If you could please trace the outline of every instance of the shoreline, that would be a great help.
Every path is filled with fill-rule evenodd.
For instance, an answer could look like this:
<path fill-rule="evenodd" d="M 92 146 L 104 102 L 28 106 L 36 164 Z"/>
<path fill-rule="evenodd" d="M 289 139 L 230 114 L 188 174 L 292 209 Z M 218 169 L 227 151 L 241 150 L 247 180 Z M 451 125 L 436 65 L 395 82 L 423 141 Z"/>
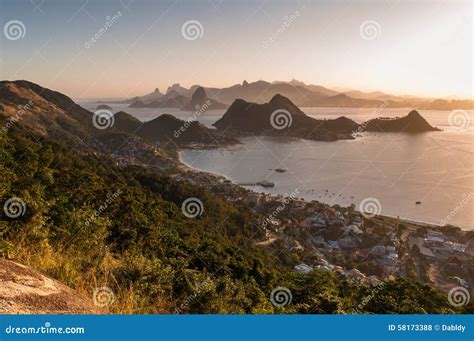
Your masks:
<path fill-rule="evenodd" d="M 212 176 L 217 178 L 231 180 L 232 182 L 231 186 L 236 186 L 243 189 L 257 193 L 261 194 L 263 192 L 259 192 L 249 187 L 256 187 L 254 186 L 243 186 L 236 183 L 231 179 L 223 175 L 218 174 L 205 171 L 199 169 L 192 166 L 184 161 L 181 154 L 184 150 L 179 150 L 177 154 L 177 160 L 178 166 L 183 170 L 192 172 L 198 174 L 200 173 Z M 425 227 L 441 228 L 445 228 L 449 226 L 452 226 L 464 232 L 472 231 L 471 229 L 467 229 L 456 225 L 442 225 L 432 222 L 419 220 L 407 217 L 390 215 L 386 214 L 378 214 L 377 216 L 382 218 L 401 221 L 409 224 L 416 225 L 420 227 L 427 226 Z M 314 200 L 320 203 L 331 207 L 336 204 L 331 205 L 322 201 Z M 306 199 L 302 198 L 298 198 L 297 200 L 307 202 L 311 202 Z M 263 194 L 273 197 L 275 196 L 271 194 L 265 193 Z M 282 194 L 278 194 L 284 197 L 286 197 Z"/>

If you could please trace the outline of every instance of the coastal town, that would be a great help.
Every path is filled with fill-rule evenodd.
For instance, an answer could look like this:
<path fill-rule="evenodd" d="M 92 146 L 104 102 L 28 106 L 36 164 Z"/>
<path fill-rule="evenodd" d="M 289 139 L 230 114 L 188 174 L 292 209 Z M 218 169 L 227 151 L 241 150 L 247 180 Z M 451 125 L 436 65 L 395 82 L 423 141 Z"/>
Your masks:
<path fill-rule="evenodd" d="M 332 206 L 316 201 L 306 201 L 297 197 L 299 193 L 298 189 L 286 196 L 274 196 L 258 192 L 258 185 L 251 190 L 235 184 L 229 180 L 212 174 L 201 172 L 185 167 L 177 176 L 178 180 L 182 179 L 204 187 L 216 194 L 225 196 L 227 200 L 247 206 L 262 217 L 261 227 L 265 237 L 255 243 L 258 247 L 280 250 L 293 265 L 293 271 L 300 273 L 307 273 L 317 269 L 340 274 L 349 280 L 372 286 L 377 286 L 384 281 L 402 277 L 432 285 L 447 293 L 453 286 L 462 286 L 471 292 L 474 281 L 474 233 L 454 226 L 440 226 L 377 215 L 371 216 L 358 211 L 353 203 L 350 207 Z"/>

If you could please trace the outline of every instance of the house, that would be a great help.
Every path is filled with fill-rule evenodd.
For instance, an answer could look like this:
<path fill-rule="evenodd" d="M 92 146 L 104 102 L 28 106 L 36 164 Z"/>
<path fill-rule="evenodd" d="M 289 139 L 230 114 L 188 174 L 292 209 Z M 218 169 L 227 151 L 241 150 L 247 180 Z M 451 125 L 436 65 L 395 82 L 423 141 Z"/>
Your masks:
<path fill-rule="evenodd" d="M 366 277 L 360 270 L 356 269 L 352 269 L 347 271 L 346 272 L 345 270 L 344 275 L 350 279 L 357 280 L 361 280 L 365 278 Z"/>
<path fill-rule="evenodd" d="M 434 259 L 436 258 L 435 254 L 432 251 L 432 250 L 426 247 L 422 246 L 420 246 L 419 249 L 421 254 L 429 258 Z"/>
<path fill-rule="evenodd" d="M 358 246 L 359 245 L 359 241 L 357 238 L 347 234 L 343 237 L 339 239 L 339 245 L 345 248 L 353 248 Z"/>
<path fill-rule="evenodd" d="M 351 222 L 359 227 L 362 227 L 363 225 L 363 221 L 362 217 L 357 215 L 357 216 L 352 217 Z"/>
<path fill-rule="evenodd" d="M 340 221 L 344 221 L 345 219 L 343 213 L 339 212 L 341 211 L 336 210 L 335 213 L 335 218 Z"/>
<path fill-rule="evenodd" d="M 328 244 L 327 244 L 331 251 L 340 251 L 340 246 L 338 241 L 337 240 L 335 241 L 328 241 Z"/>
<path fill-rule="evenodd" d="M 386 257 L 391 260 L 396 262 L 398 260 L 398 256 L 397 252 L 394 251 L 390 251 L 387 255 Z"/>
<path fill-rule="evenodd" d="M 326 260 L 327 259 L 322 258 L 318 260 L 318 263 L 322 265 L 326 265 L 330 263 Z"/>
<path fill-rule="evenodd" d="M 344 229 L 347 232 L 353 233 L 357 235 L 362 235 L 363 233 L 363 231 L 358 228 L 355 224 L 350 224 L 352 225 L 345 226 Z"/>
<path fill-rule="evenodd" d="M 453 243 L 452 246 L 452 250 L 456 252 L 463 253 L 464 253 L 466 249 L 466 245 L 458 243 Z"/>
<path fill-rule="evenodd" d="M 327 223 L 327 222 L 323 214 L 319 213 L 310 218 L 311 223 L 313 227 L 326 227 Z"/>
<path fill-rule="evenodd" d="M 297 265 L 294 267 L 294 271 L 300 273 L 308 273 L 312 271 L 313 269 L 313 268 L 304 263 L 300 263 L 302 264 Z"/>
<path fill-rule="evenodd" d="M 384 255 L 386 252 L 386 247 L 381 245 L 377 245 L 373 247 L 371 251 L 372 254 L 380 256 Z"/>
<path fill-rule="evenodd" d="M 363 280 L 364 283 L 371 286 L 376 286 L 381 282 L 377 277 L 372 275 L 373 276 L 365 277 Z"/>
<path fill-rule="evenodd" d="M 443 233 L 435 231 L 429 231 L 425 239 L 425 242 L 430 245 L 441 245 L 445 243 L 446 239 Z"/>
<path fill-rule="evenodd" d="M 326 242 L 322 236 L 312 236 L 308 238 L 308 242 L 312 244 L 314 246 L 319 248 L 323 248 L 325 247 L 327 243 Z"/>
<path fill-rule="evenodd" d="M 330 264 L 324 264 L 322 265 L 318 265 L 317 268 L 325 271 L 332 272 L 334 267 Z"/>

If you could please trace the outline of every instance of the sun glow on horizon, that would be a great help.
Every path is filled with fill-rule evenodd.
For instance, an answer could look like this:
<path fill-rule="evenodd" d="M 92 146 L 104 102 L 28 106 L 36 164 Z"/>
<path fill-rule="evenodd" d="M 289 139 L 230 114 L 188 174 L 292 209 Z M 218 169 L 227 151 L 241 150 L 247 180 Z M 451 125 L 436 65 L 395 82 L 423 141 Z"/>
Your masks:
<path fill-rule="evenodd" d="M 473 99 L 473 14 L 471 1 L 433 2 L 429 3 L 397 1 L 376 2 L 284 1 L 273 3 L 224 1 L 217 5 L 208 2 L 164 1 L 158 3 L 136 0 L 126 7 L 119 1 L 89 3 L 81 10 L 82 2 L 45 2 L 38 12 L 29 1 L 1 2 L 2 24 L 12 20 L 20 20 L 25 26 L 25 37 L 13 41 L 2 35 L 0 39 L 0 79 L 26 79 L 77 98 L 127 98 L 152 92 L 157 87 L 163 93 L 171 84 L 178 83 L 187 88 L 196 84 L 208 87 L 225 87 L 261 79 L 270 82 L 296 79 L 305 83 L 319 85 L 332 89 L 341 88 L 368 92 L 379 91 L 389 94 L 437 98 Z M 188 37 L 184 25 L 189 22 L 194 23 L 197 36 L 190 29 Z"/>

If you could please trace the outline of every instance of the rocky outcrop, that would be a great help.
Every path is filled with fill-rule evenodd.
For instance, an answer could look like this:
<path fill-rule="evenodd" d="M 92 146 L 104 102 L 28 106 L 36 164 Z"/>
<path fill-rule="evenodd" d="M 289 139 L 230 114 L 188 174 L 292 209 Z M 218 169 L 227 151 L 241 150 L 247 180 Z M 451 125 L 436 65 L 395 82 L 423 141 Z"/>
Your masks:
<path fill-rule="evenodd" d="M 194 105 L 203 105 L 207 98 L 206 93 L 203 87 L 199 87 L 194 93 L 191 99 L 191 104 Z"/>
<path fill-rule="evenodd" d="M 216 100 L 208 98 L 205 89 L 202 87 L 198 87 L 194 93 L 189 103 L 182 108 L 184 110 L 189 110 L 193 111 L 196 110 L 200 110 L 201 108 L 205 108 L 205 110 L 212 109 L 210 110 L 224 109 L 228 106 L 222 103 L 221 103 Z"/>
<path fill-rule="evenodd" d="M 233 144 L 239 142 L 231 137 L 217 133 L 215 129 L 209 129 L 194 119 L 191 119 L 187 121 L 181 120 L 169 114 L 164 114 L 156 118 L 143 124 L 137 131 L 138 135 L 146 140 L 155 142 L 159 141 L 165 144 L 171 142 L 179 146 L 185 146 L 193 144 L 208 145 L 207 146 Z"/>
<path fill-rule="evenodd" d="M 237 99 L 243 99 L 249 102 L 263 103 L 268 102 L 276 94 L 280 94 L 288 98 L 299 107 L 359 107 L 370 108 L 382 106 L 392 108 L 404 108 L 408 107 L 439 110 L 474 109 L 474 103 L 473 99 L 455 100 L 438 99 L 434 101 L 430 99 L 410 96 L 400 96 L 392 95 L 379 91 L 365 92 L 357 90 L 340 89 L 336 91 L 320 85 L 307 84 L 294 79 L 290 81 L 279 81 L 269 82 L 261 80 L 253 82 L 244 81 L 240 84 L 235 84 L 228 87 L 218 88 L 208 87 L 204 88 L 209 98 L 228 105 Z M 187 89 L 178 83 L 168 87 L 167 93 L 174 91 L 189 99 L 201 85 L 194 85 Z M 151 94 L 126 100 L 124 103 L 132 103 L 139 99 L 148 104 L 157 100 L 156 95 Z"/>
<path fill-rule="evenodd" d="M 377 118 L 366 122 L 361 125 L 359 130 L 373 132 L 397 132 L 416 133 L 420 133 L 432 131 L 439 131 L 439 129 L 430 125 L 416 110 L 412 110 L 406 116 L 398 118 Z"/>
<path fill-rule="evenodd" d="M 96 108 L 96 110 L 113 110 L 113 108 L 108 105 L 104 104 L 99 104 Z"/>
<path fill-rule="evenodd" d="M 345 117 L 341 117 L 334 120 L 319 120 L 309 117 L 297 107 L 294 103 L 284 96 L 277 94 L 267 103 L 261 104 L 248 102 L 241 99 L 236 100 L 229 108 L 221 119 L 214 123 L 214 126 L 220 130 L 248 134 L 276 135 L 282 136 L 302 138 L 314 140 L 327 140 L 352 139 L 352 132 L 357 128 L 357 123 Z"/>
<path fill-rule="evenodd" d="M 0 259 L 0 314 L 92 314 L 100 312 L 90 299 L 83 297 L 72 289 L 55 280 L 27 267 L 6 259 Z"/>

